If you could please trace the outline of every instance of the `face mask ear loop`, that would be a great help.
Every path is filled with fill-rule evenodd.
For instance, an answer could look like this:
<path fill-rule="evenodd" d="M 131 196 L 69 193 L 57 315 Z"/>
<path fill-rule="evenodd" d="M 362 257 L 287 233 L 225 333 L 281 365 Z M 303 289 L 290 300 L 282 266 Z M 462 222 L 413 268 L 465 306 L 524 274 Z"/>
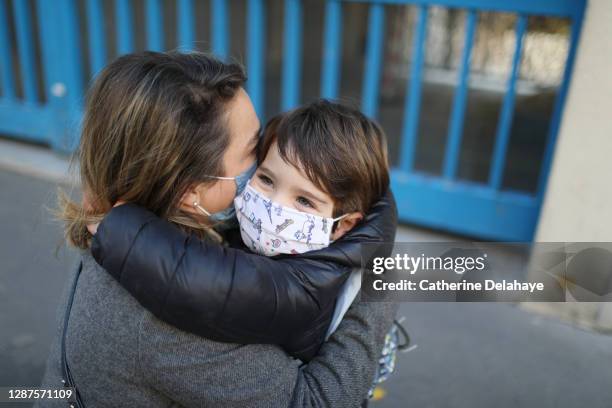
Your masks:
<path fill-rule="evenodd" d="M 347 213 L 343 215 L 335 218 L 332 218 L 332 228 L 330 232 L 330 235 L 334 233 L 336 228 L 337 228 L 337 222 L 346 217 L 350 214 L 348 213 Z M 330 242 L 334 242 L 332 241 L 330 240 Z"/>
<path fill-rule="evenodd" d="M 229 177 L 213 176 L 205 176 L 207 177 L 220 180 L 234 180 L 238 177 Z"/>
<path fill-rule="evenodd" d="M 202 207 L 200 205 L 198 202 L 194 202 L 193 204 L 194 208 L 195 208 L 200 211 L 207 216 L 209 217 L 212 215 L 209 212 Z"/>
<path fill-rule="evenodd" d="M 348 216 L 349 214 L 347 213 L 343 215 L 336 218 L 332 218 L 332 222 L 335 223 L 340 220 Z"/>

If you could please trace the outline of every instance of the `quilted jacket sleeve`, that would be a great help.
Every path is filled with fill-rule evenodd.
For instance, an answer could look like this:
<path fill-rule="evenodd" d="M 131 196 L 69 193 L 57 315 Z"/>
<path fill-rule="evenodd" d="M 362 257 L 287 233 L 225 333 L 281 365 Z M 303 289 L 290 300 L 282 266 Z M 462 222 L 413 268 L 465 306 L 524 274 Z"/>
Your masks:
<path fill-rule="evenodd" d="M 388 192 L 372 209 L 360 224 L 341 239 L 324 249 L 299 255 L 270 258 L 194 238 L 147 210 L 134 204 L 127 204 L 114 208 L 101 223 L 92 243 L 92 253 L 99 264 L 114 277 L 146 308 L 159 318 L 183 330 L 218 341 L 245 343 L 267 343 L 281 345 L 288 353 L 307 361 L 315 354 L 324 339 L 338 293 L 353 268 L 361 266 L 361 244 L 393 242 L 397 221 L 395 204 L 392 194 Z"/>

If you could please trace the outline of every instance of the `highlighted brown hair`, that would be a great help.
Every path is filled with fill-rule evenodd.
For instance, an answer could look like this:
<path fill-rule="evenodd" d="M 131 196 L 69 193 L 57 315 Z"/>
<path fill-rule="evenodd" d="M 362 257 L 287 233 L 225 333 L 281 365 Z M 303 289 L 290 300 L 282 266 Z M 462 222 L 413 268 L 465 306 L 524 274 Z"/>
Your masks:
<path fill-rule="evenodd" d="M 246 79 L 243 68 L 235 64 L 227 64 L 201 53 L 167 53 L 145 52 L 120 57 L 101 71 L 88 94 L 79 148 L 77 153 L 80 170 L 80 182 L 89 202 L 87 208 L 63 195 L 60 199 L 60 213 L 66 223 L 65 231 L 68 241 L 77 247 L 88 248 L 91 238 L 86 228 L 87 223 L 98 221 L 119 200 L 136 203 L 171 221 L 190 229 L 201 231 L 207 228 L 179 209 L 180 198 L 192 184 L 211 181 L 203 175 L 223 174 L 222 159 L 229 142 L 229 136 L 225 124 L 226 105 L 243 85 Z"/>
<path fill-rule="evenodd" d="M 334 217 L 349 212 L 367 212 L 371 205 L 385 193 L 389 185 L 389 176 L 386 137 L 381 127 L 358 110 L 341 104 L 322 99 L 296 109 L 279 115 L 270 120 L 264 130 L 264 135 L 257 158 L 261 164 L 272 146 L 276 145 L 283 160 L 304 172 L 308 179 L 320 189 L 330 195 L 334 201 Z"/>

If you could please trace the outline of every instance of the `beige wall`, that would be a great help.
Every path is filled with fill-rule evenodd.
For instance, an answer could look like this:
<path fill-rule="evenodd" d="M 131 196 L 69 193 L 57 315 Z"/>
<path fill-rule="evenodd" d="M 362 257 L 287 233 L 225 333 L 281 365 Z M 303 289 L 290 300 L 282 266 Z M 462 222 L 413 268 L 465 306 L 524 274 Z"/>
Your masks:
<path fill-rule="evenodd" d="M 581 241 L 612 241 L 612 0 L 588 0 L 588 6 L 570 87 L 544 203 L 536 235 L 536 241 L 576 242 Z M 605 330 L 612 330 L 612 303 L 586 303 L 542 304 L 525 304 L 525 306 L 547 314 L 556 315 L 580 325 Z"/>
<path fill-rule="evenodd" d="M 536 241 L 612 241 L 612 0 L 589 0 L 572 80 L 567 100 L 543 208 L 536 235 Z"/>

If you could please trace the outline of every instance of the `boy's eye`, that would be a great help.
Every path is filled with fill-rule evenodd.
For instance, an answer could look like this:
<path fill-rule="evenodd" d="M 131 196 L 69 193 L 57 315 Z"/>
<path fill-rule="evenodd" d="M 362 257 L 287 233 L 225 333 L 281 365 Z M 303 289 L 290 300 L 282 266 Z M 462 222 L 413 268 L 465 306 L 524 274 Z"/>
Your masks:
<path fill-rule="evenodd" d="M 273 183 L 271 179 L 265 175 L 261 174 L 259 174 L 258 177 L 261 182 L 265 185 L 269 186 L 273 185 Z"/>
<path fill-rule="evenodd" d="M 296 200 L 300 205 L 305 207 L 314 208 L 314 206 L 311 201 L 306 198 L 299 196 Z"/>

